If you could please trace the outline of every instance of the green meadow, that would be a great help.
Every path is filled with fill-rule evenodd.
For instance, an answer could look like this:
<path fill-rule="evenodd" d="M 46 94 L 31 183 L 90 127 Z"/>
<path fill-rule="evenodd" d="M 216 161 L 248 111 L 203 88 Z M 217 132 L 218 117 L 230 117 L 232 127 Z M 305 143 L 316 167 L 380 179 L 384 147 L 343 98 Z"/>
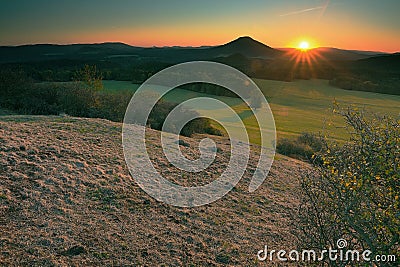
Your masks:
<path fill-rule="evenodd" d="M 254 81 L 262 91 L 269 103 L 274 116 L 278 138 L 293 138 L 304 132 L 320 133 L 332 139 L 341 140 L 345 139 L 348 135 L 343 119 L 339 116 L 333 113 L 333 103 L 336 101 L 340 106 L 344 107 L 351 106 L 360 109 L 364 109 L 372 116 L 375 114 L 398 116 L 400 113 L 400 96 L 389 95 L 366 92 L 344 90 L 330 86 L 327 80 L 300 80 L 292 82 L 288 82 L 254 79 Z M 172 102 L 179 103 L 190 98 L 202 96 L 208 96 L 216 98 L 230 105 L 242 118 L 245 124 L 249 134 L 251 142 L 259 143 L 259 134 L 257 122 L 247 106 L 240 99 L 221 96 L 214 96 L 181 89 L 174 89 L 165 96 L 165 99 Z M 103 81 L 104 88 L 108 91 L 131 90 L 136 90 L 139 85 L 123 81 Z M 205 107 L 197 112 L 205 116 L 219 114 L 218 110 L 215 110 L 211 107 Z"/>

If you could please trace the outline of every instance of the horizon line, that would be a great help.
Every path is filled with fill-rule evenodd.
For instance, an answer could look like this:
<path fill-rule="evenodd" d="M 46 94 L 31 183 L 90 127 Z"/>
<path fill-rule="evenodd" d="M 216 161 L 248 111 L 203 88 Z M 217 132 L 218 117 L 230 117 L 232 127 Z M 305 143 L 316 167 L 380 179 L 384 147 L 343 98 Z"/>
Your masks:
<path fill-rule="evenodd" d="M 0 42 L 0 47 L 20 47 L 24 46 L 47 45 L 64 46 L 73 45 L 89 45 L 112 44 L 121 44 L 126 45 L 131 47 L 144 48 L 195 48 L 193 49 L 200 48 L 215 47 L 227 44 L 236 40 L 243 37 L 248 37 L 255 41 L 257 41 L 274 49 L 280 50 L 285 49 L 299 49 L 296 47 L 291 46 L 281 47 L 277 47 L 268 45 L 249 36 L 241 36 L 225 43 L 213 45 L 188 46 L 174 45 L 169 45 L 159 46 L 155 45 L 143 46 L 126 43 L 122 41 L 114 41 L 92 42 L 74 42 L 56 43 L 36 42 L 32 43 L 10 44 L 1 44 Z M 308 49 L 310 50 L 324 48 L 337 49 L 341 50 L 354 51 L 373 52 L 394 54 L 400 52 L 400 50 L 396 51 L 379 50 L 363 49 L 355 49 L 343 48 L 332 46 L 318 46 Z"/>

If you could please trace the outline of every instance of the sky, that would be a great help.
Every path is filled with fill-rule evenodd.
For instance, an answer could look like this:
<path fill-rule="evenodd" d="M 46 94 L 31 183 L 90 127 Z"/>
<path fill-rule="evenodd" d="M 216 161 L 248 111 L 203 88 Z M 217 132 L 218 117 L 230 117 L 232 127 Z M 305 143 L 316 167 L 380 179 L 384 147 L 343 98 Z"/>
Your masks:
<path fill-rule="evenodd" d="M 303 40 L 309 41 L 311 47 L 334 47 L 348 49 L 394 52 L 400 51 L 400 20 L 398 16 L 400 9 L 400 0 L 251 0 L 247 1 L 241 0 L 142 0 L 58 0 L 1 0 L 0 5 L 0 45 L 15 45 L 41 43 L 54 43 L 59 44 L 82 43 L 121 42 L 137 46 L 190 46 L 217 45 L 226 43 L 241 36 L 249 36 L 270 46 L 278 48 L 295 47 Z"/>

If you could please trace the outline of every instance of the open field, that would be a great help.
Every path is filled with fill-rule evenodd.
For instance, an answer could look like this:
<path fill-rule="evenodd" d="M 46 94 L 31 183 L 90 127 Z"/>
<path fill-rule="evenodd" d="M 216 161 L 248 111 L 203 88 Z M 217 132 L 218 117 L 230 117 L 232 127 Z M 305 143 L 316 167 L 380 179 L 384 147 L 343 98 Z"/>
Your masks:
<path fill-rule="evenodd" d="M 342 118 L 333 114 L 332 109 L 335 100 L 342 106 L 355 106 L 359 108 L 365 108 L 368 112 L 382 114 L 399 115 L 400 109 L 400 96 L 380 94 L 367 92 L 343 90 L 329 85 L 327 80 L 300 80 L 293 82 L 287 82 L 256 79 L 254 80 L 266 96 L 274 115 L 277 131 L 278 138 L 287 137 L 295 137 L 304 132 L 312 132 L 325 134 L 331 138 L 341 140 L 347 137 L 347 133 Z M 200 96 L 210 96 L 210 95 L 179 89 L 177 89 L 166 95 L 166 100 L 179 103 L 189 98 Z M 103 81 L 106 90 L 136 90 L 139 85 L 121 81 Z M 249 114 L 249 108 L 238 99 L 228 97 L 218 96 L 217 98 L 227 103 L 239 114 Z M 249 131 L 251 141 L 255 143 L 259 143 L 259 136 L 257 132 L 257 125 L 254 116 L 242 116 L 245 124 Z M 215 110 L 206 107 L 202 110 L 198 110 L 202 115 L 213 114 L 220 114 Z"/>

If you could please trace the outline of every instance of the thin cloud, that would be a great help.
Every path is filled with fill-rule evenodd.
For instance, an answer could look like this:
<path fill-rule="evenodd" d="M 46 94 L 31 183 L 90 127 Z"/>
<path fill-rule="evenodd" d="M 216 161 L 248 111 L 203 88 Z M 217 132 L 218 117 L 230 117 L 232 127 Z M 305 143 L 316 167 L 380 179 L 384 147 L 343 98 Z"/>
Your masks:
<path fill-rule="evenodd" d="M 317 6 L 319 7 L 315 7 L 301 10 L 295 11 L 289 13 L 278 15 L 281 17 L 286 16 L 295 15 L 311 11 L 325 8 L 322 6 Z"/>
<path fill-rule="evenodd" d="M 319 19 L 321 19 L 321 17 L 325 14 L 326 10 L 328 7 L 330 3 L 330 0 L 326 0 L 323 6 L 322 5 L 322 10 L 319 15 Z"/>
<path fill-rule="evenodd" d="M 330 0 L 326 0 L 322 6 L 318 6 L 305 9 L 295 11 L 284 14 L 278 15 L 281 17 L 287 16 L 296 15 L 312 11 L 317 10 L 323 9 L 320 15 L 321 17 L 324 14 L 329 4 Z"/>

